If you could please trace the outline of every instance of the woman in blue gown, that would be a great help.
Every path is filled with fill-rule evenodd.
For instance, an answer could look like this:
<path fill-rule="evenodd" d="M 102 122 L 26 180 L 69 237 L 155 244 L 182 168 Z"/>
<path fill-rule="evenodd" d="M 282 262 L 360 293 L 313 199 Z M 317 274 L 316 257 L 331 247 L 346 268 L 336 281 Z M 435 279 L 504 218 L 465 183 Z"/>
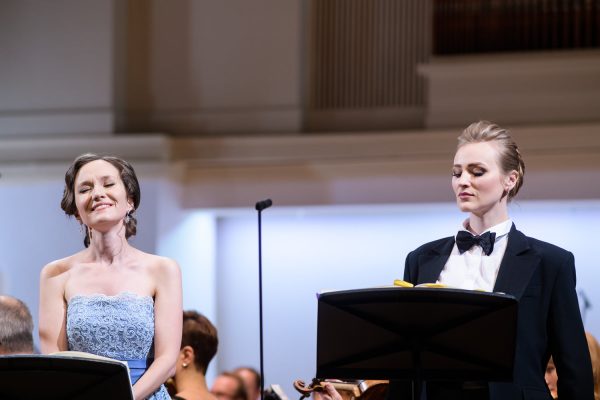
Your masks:
<path fill-rule="evenodd" d="M 182 320 L 181 274 L 178 265 L 172 260 L 143 252 L 130 245 L 127 239 L 136 233 L 136 220 L 134 214 L 140 202 L 139 184 L 133 168 L 127 161 L 114 157 L 85 154 L 75 159 L 65 175 L 65 186 L 61 206 L 67 215 L 74 215 L 81 225 L 85 248 L 76 254 L 51 262 L 42 269 L 40 281 L 40 306 L 39 327 L 41 348 L 44 353 L 68 350 L 81 351 L 125 361 L 129 366 L 135 399 L 170 399 L 162 383 L 173 373 L 180 347 Z"/>

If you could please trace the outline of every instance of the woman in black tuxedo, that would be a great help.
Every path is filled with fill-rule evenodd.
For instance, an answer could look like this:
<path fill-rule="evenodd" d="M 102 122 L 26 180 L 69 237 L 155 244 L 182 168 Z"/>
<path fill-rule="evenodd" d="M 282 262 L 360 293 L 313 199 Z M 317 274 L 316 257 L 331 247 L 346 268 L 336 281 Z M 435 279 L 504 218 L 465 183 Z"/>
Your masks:
<path fill-rule="evenodd" d="M 427 385 L 428 399 L 463 399 L 470 398 L 500 400 L 533 399 L 552 400 L 544 378 L 545 368 L 552 354 L 558 373 L 558 399 L 563 400 L 594 400 L 592 370 L 575 289 L 576 282 L 574 260 L 572 253 L 551 244 L 526 236 L 515 227 L 508 214 L 508 202 L 515 196 L 522 185 L 525 166 L 517 146 L 507 130 L 489 122 L 481 121 L 472 124 L 460 135 L 452 169 L 452 184 L 459 209 L 470 214 L 463 223 L 457 235 L 425 244 L 410 253 L 406 260 L 404 279 L 415 284 L 437 282 L 464 289 L 482 289 L 514 295 L 519 301 L 518 312 L 517 341 L 513 381 L 508 383 L 491 383 L 486 387 L 470 392 L 466 385 L 437 383 L 432 382 Z"/>

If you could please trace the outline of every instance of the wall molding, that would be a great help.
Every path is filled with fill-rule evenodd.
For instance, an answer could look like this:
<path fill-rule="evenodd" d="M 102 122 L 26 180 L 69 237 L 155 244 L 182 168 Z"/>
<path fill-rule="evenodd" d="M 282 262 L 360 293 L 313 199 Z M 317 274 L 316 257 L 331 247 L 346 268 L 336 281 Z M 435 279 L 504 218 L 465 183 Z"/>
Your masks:
<path fill-rule="evenodd" d="M 385 133 L 371 132 L 285 137 L 226 138 L 216 139 L 178 139 L 174 141 L 172 159 L 181 165 L 184 193 L 181 200 L 184 207 L 244 207 L 262 197 L 272 197 L 280 205 L 308 205 L 437 202 L 453 201 L 450 185 L 450 167 L 460 129 L 410 131 Z M 542 199 L 589 199 L 600 198 L 600 185 L 590 185 L 589 182 L 600 181 L 600 124 L 579 124 L 511 127 L 523 153 L 527 164 L 526 183 L 518 198 L 531 200 Z"/>
<path fill-rule="evenodd" d="M 263 134 L 289 132 L 300 132 L 302 123 L 302 111 L 300 107 L 294 106 L 266 106 L 262 107 L 236 108 L 225 107 L 221 109 L 196 109 L 168 110 L 160 109 L 144 111 L 140 110 L 119 111 L 118 116 L 119 126 L 129 131 L 139 131 L 144 132 L 149 130 L 170 132 L 169 134 L 179 136 L 196 136 L 208 133 L 212 135 L 235 134 L 254 134 L 258 132 Z"/>
<path fill-rule="evenodd" d="M 112 132 L 114 124 L 114 116 L 111 110 L 103 108 L 96 109 L 76 109 L 40 110 L 8 111 L 4 110 L 0 112 L 0 138 L 5 137 L 20 137 L 24 135 L 31 136 L 44 136 L 57 134 L 98 135 L 99 132 Z"/>
<path fill-rule="evenodd" d="M 97 138 L 75 138 L 65 137 L 30 140 L 0 140 L 0 172 L 4 175 L 2 180 L 39 179 L 49 176 L 62 178 L 66 166 L 76 155 L 89 151 L 118 154 L 131 161 L 142 175 L 175 181 L 181 189 L 178 200 L 183 208 L 245 207 L 264 197 L 272 197 L 278 205 L 310 205 L 441 202 L 454 201 L 450 186 L 450 168 L 460 128 L 386 132 L 358 132 L 350 133 L 190 138 L 165 136 L 161 134 L 119 135 Z M 530 200 L 557 199 L 600 199 L 600 185 L 590 184 L 600 180 L 600 123 L 536 126 L 510 126 L 526 160 L 525 185 L 518 198 Z"/>
<path fill-rule="evenodd" d="M 600 50 L 578 50 L 574 51 L 535 52 L 507 54 L 438 57 L 419 67 L 419 71 L 427 80 L 428 99 L 426 127 L 431 128 L 460 126 L 466 121 L 480 119 L 494 120 L 506 124 L 535 124 L 570 123 L 576 121 L 599 121 L 597 104 L 600 104 Z"/>

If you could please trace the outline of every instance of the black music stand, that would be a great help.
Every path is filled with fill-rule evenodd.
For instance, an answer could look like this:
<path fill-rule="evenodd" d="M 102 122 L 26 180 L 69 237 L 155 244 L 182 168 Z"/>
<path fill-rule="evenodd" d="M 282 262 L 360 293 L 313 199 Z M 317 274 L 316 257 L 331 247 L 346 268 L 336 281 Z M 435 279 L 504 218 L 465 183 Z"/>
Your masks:
<path fill-rule="evenodd" d="M 387 287 L 383 288 L 340 291 L 321 294 L 318 299 L 317 362 L 316 378 L 413 380 L 413 398 L 419 398 L 422 380 L 479 381 L 512 381 L 516 336 L 517 314 L 517 299 L 508 295 L 455 289 Z"/>
<path fill-rule="evenodd" d="M 29 400 L 34 399 L 57 400 L 133 400 L 133 396 L 127 367 L 119 362 L 67 356 L 18 355 L 0 356 L 0 398 L 4 400 Z"/>

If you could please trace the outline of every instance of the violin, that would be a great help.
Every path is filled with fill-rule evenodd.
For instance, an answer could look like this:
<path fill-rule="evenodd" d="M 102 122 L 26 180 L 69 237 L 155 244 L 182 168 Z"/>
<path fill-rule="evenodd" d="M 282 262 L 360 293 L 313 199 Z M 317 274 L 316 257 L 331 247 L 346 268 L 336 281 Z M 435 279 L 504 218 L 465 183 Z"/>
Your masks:
<path fill-rule="evenodd" d="M 294 381 L 293 386 L 301 395 L 300 400 L 310 396 L 312 392 L 325 392 L 323 383 L 328 382 L 339 392 L 343 400 L 380 400 L 384 399 L 388 389 L 389 380 L 362 380 L 347 382 L 320 380 L 315 378 L 308 386 L 301 380 Z"/>

